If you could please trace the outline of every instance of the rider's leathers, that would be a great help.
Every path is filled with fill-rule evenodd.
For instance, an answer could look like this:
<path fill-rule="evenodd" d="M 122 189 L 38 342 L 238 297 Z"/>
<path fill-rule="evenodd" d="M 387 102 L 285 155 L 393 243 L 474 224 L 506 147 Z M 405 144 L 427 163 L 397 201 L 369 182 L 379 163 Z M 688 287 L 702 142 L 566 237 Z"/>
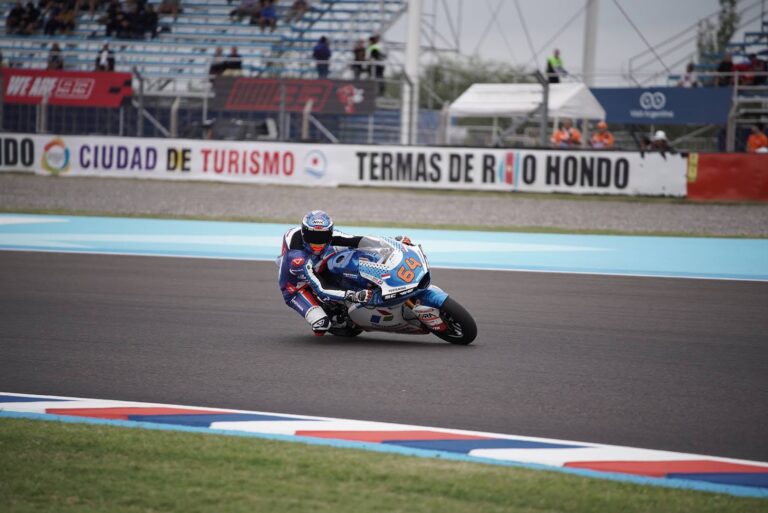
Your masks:
<path fill-rule="evenodd" d="M 378 238 L 367 236 L 351 236 L 335 230 L 331 242 L 320 255 L 315 255 L 305 249 L 301 234 L 301 229 L 297 227 L 290 230 L 284 235 L 281 254 L 278 259 L 279 273 L 279 286 L 286 304 L 303 316 L 313 329 L 325 327 L 329 324 L 326 313 L 320 303 L 333 300 L 342 302 L 345 298 L 346 291 L 325 287 L 321 279 L 317 278 L 317 273 L 323 270 L 327 261 L 332 255 L 345 248 L 374 247 L 380 245 Z"/>

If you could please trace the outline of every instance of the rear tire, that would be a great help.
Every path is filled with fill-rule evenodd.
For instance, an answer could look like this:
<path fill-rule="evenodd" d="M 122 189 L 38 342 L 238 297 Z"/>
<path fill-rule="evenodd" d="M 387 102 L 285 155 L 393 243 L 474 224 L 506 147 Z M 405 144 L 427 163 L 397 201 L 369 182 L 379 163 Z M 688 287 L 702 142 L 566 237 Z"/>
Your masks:
<path fill-rule="evenodd" d="M 355 337 L 362 333 L 362 329 L 355 327 L 346 327 L 342 328 L 330 328 L 329 332 L 335 336 L 351 338 L 351 337 Z"/>
<path fill-rule="evenodd" d="M 362 333 L 363 330 L 356 325 L 349 319 L 346 308 L 343 304 L 335 303 L 330 303 L 325 306 L 331 321 L 331 328 L 327 331 L 335 336 L 350 338 L 355 337 Z"/>
<path fill-rule="evenodd" d="M 467 345 L 473 342 L 477 335 L 477 325 L 469 312 L 461 305 L 449 296 L 445 301 L 440 309 L 440 318 L 447 324 L 448 328 L 443 332 L 432 332 L 437 336 L 443 340 L 455 345 Z"/>

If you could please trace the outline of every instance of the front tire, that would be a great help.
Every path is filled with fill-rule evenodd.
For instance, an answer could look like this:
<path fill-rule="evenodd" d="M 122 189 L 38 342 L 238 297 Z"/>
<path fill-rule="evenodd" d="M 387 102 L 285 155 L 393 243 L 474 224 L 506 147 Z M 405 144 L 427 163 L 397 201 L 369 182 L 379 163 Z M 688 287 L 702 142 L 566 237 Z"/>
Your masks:
<path fill-rule="evenodd" d="M 477 326 L 474 320 L 464 307 L 450 297 L 448 297 L 445 301 L 440 309 L 440 317 L 445 322 L 448 327 L 444 332 L 432 332 L 437 336 L 443 340 L 455 345 L 467 345 L 473 342 L 477 335 Z"/>

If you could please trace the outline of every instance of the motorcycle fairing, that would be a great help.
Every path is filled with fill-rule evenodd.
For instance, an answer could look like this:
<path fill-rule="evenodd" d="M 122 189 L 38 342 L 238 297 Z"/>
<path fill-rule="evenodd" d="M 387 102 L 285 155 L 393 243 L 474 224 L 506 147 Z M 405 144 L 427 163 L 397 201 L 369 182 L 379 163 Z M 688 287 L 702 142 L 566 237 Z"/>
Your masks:
<path fill-rule="evenodd" d="M 358 270 L 359 275 L 379 286 L 384 302 L 409 295 L 418 287 L 429 271 L 426 258 L 419 246 L 406 245 L 389 237 L 385 237 L 381 240 L 386 246 L 379 252 L 380 258 L 376 261 L 368 261 L 360 260 Z"/>
<path fill-rule="evenodd" d="M 421 323 L 406 304 L 406 299 L 393 304 L 375 306 L 375 307 L 359 304 L 352 304 L 348 310 L 349 317 L 357 326 L 367 331 L 393 331 L 403 333 L 422 334 L 430 333 Z M 431 286 L 426 289 L 419 290 L 409 299 L 416 304 L 422 304 L 439 309 L 449 296 L 437 286 Z"/>

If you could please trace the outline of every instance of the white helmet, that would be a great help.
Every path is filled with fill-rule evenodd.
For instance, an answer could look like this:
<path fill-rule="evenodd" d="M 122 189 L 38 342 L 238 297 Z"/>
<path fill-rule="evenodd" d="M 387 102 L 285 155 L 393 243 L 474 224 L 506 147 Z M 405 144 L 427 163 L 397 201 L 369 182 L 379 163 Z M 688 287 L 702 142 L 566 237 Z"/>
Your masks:
<path fill-rule="evenodd" d="M 657 130 L 653 136 L 653 140 L 655 141 L 662 140 L 667 140 L 667 138 L 666 133 L 662 130 Z"/>

